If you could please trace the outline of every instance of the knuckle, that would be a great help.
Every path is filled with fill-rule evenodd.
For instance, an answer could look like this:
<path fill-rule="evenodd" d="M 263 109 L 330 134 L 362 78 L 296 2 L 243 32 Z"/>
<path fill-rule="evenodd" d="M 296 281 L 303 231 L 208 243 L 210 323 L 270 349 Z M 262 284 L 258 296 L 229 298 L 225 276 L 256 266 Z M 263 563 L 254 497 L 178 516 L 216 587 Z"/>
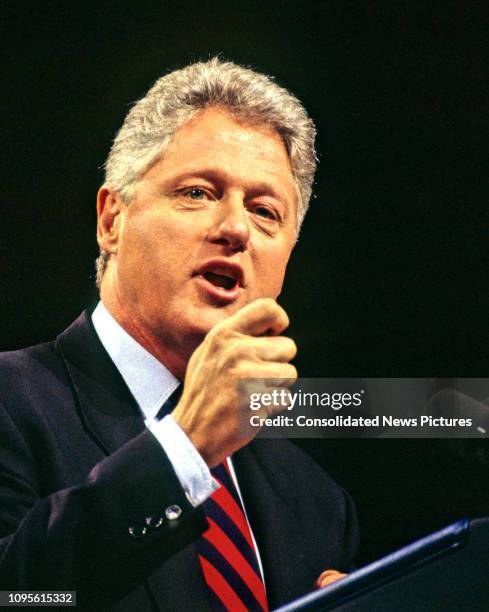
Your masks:
<path fill-rule="evenodd" d="M 221 360 L 225 367 L 232 367 L 236 372 L 240 373 L 245 369 L 249 369 L 256 360 L 256 353 L 255 348 L 251 344 L 244 342 L 232 342 L 224 346 L 221 351 Z"/>
<path fill-rule="evenodd" d="M 298 377 L 298 373 L 296 367 L 292 364 L 285 364 L 284 368 L 283 369 L 283 378 L 288 378 L 297 379 Z"/>
<path fill-rule="evenodd" d="M 253 379 L 256 375 L 256 373 L 254 369 L 247 363 L 241 363 L 239 367 L 237 369 L 238 374 L 238 378 L 243 379 Z"/>
<path fill-rule="evenodd" d="M 227 366 L 233 367 L 236 363 L 239 363 L 240 357 L 239 352 L 233 344 L 229 343 L 224 345 L 221 349 L 220 354 L 221 361 Z"/>
<path fill-rule="evenodd" d="M 215 324 L 213 328 L 208 332 L 208 335 L 214 335 L 221 338 L 226 337 L 232 333 L 234 329 L 235 323 L 240 311 L 238 311 L 232 315 L 222 320 Z"/>
<path fill-rule="evenodd" d="M 295 341 L 290 338 L 287 338 L 287 350 L 289 355 L 290 355 L 289 359 L 293 359 L 297 354 L 297 346 L 295 342 Z"/>
<path fill-rule="evenodd" d="M 257 348 L 252 342 L 248 341 L 243 342 L 239 343 L 239 348 L 238 346 L 236 351 L 240 358 L 244 360 L 255 361 L 257 360 Z"/>
<path fill-rule="evenodd" d="M 208 340 L 215 349 L 222 350 L 224 349 L 222 348 L 229 344 L 233 337 L 232 331 L 229 327 L 222 325 L 227 321 L 223 321 L 218 324 L 208 332 L 207 336 Z"/>
<path fill-rule="evenodd" d="M 285 310 L 281 307 L 279 307 L 280 309 L 280 323 L 283 329 L 286 329 L 289 325 L 290 321 L 288 316 Z"/>
<path fill-rule="evenodd" d="M 220 327 L 220 323 L 219 323 L 210 330 L 207 334 L 205 340 L 207 343 L 214 344 L 218 344 L 221 342 L 222 336 L 222 331 Z"/>
<path fill-rule="evenodd" d="M 273 298 L 261 298 L 259 301 L 262 314 L 263 317 L 269 320 L 272 320 L 276 323 L 284 330 L 289 324 L 289 318 L 286 312 L 283 307 L 278 304 Z"/>
<path fill-rule="evenodd" d="M 274 310 L 280 309 L 280 307 L 274 299 L 269 297 L 264 297 L 266 298 L 261 298 L 261 299 L 263 306 L 271 311 L 276 311 Z"/>
<path fill-rule="evenodd" d="M 264 316 L 271 317 L 275 315 L 281 307 L 276 303 L 276 301 L 271 298 L 259 298 L 255 303 L 257 304 L 257 308 L 259 308 Z"/>

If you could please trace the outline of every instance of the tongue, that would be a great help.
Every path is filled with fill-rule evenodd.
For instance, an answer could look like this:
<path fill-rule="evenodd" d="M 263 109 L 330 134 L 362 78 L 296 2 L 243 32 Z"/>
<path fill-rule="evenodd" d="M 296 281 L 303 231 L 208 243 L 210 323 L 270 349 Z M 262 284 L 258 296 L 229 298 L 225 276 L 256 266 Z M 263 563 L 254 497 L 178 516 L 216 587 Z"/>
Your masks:
<path fill-rule="evenodd" d="M 229 289 L 234 288 L 235 282 L 232 278 L 222 275 L 210 272 L 203 273 L 205 278 L 214 285 L 220 287 L 230 290 Z"/>

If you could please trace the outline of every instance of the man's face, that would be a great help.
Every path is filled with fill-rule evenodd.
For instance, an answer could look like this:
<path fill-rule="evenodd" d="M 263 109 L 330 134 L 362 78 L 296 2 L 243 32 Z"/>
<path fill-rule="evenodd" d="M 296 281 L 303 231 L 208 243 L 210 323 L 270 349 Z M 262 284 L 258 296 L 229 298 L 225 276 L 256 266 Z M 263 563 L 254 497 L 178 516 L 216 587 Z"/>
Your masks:
<path fill-rule="evenodd" d="M 277 297 L 281 291 L 286 265 L 295 242 L 297 197 L 289 161 L 282 138 L 269 127 L 239 122 L 221 109 L 212 108 L 202 111 L 178 130 L 163 157 L 148 170 L 139 181 L 133 200 L 120 214 L 113 283 L 118 302 L 124 310 L 124 318 L 132 321 L 142 335 L 165 345 L 167 349 L 198 344 L 215 324 L 259 297 Z"/>

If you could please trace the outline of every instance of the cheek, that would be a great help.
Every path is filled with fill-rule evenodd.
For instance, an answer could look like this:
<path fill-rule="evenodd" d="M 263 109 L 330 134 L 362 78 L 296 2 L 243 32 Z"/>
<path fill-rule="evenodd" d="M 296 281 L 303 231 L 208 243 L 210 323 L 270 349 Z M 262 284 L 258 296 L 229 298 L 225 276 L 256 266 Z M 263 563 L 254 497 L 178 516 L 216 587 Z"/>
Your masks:
<path fill-rule="evenodd" d="M 283 252 L 277 253 L 269 253 L 261 262 L 260 266 L 256 268 L 256 283 L 261 292 L 264 296 L 276 298 L 280 294 L 284 279 L 287 263 L 291 253 L 288 249 Z"/>
<path fill-rule="evenodd" d="M 154 230 L 154 226 L 147 217 L 147 215 L 139 215 L 126 222 L 121 233 L 118 247 L 117 262 L 119 281 L 127 290 L 131 287 L 133 293 L 143 293 L 146 287 L 152 288 L 158 274 L 159 262 L 165 259 L 161 241 L 157 240 L 158 232 Z"/>
<path fill-rule="evenodd" d="M 147 212 L 136 215 L 124 228 L 119 250 L 119 264 L 124 271 L 130 274 L 143 285 L 143 280 L 152 284 L 166 285 L 172 283 L 172 278 L 182 276 L 192 265 L 192 260 L 196 255 L 199 246 L 198 231 L 187 219 L 174 220 L 168 215 L 162 216 L 153 212 Z"/>

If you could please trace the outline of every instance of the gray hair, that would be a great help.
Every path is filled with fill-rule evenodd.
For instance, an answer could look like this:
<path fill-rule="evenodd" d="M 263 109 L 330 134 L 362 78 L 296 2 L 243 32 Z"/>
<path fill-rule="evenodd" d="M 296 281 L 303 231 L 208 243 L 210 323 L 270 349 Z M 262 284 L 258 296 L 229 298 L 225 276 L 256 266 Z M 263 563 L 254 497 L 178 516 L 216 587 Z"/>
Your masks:
<path fill-rule="evenodd" d="M 164 153 L 177 129 L 202 109 L 212 106 L 221 106 L 237 118 L 272 127 L 283 139 L 290 160 L 298 197 L 297 222 L 298 231 L 308 208 L 316 165 L 316 157 L 314 145 L 316 130 L 313 122 L 298 99 L 284 88 L 273 82 L 272 78 L 249 69 L 215 57 L 206 62 L 194 63 L 182 69 L 176 70 L 158 79 L 145 96 L 134 104 L 115 138 L 105 164 L 105 185 L 119 193 L 123 202 L 128 205 L 133 197 L 138 180 Z M 97 275 L 96 282 L 99 287 L 109 256 L 102 250 L 96 263 Z"/>

